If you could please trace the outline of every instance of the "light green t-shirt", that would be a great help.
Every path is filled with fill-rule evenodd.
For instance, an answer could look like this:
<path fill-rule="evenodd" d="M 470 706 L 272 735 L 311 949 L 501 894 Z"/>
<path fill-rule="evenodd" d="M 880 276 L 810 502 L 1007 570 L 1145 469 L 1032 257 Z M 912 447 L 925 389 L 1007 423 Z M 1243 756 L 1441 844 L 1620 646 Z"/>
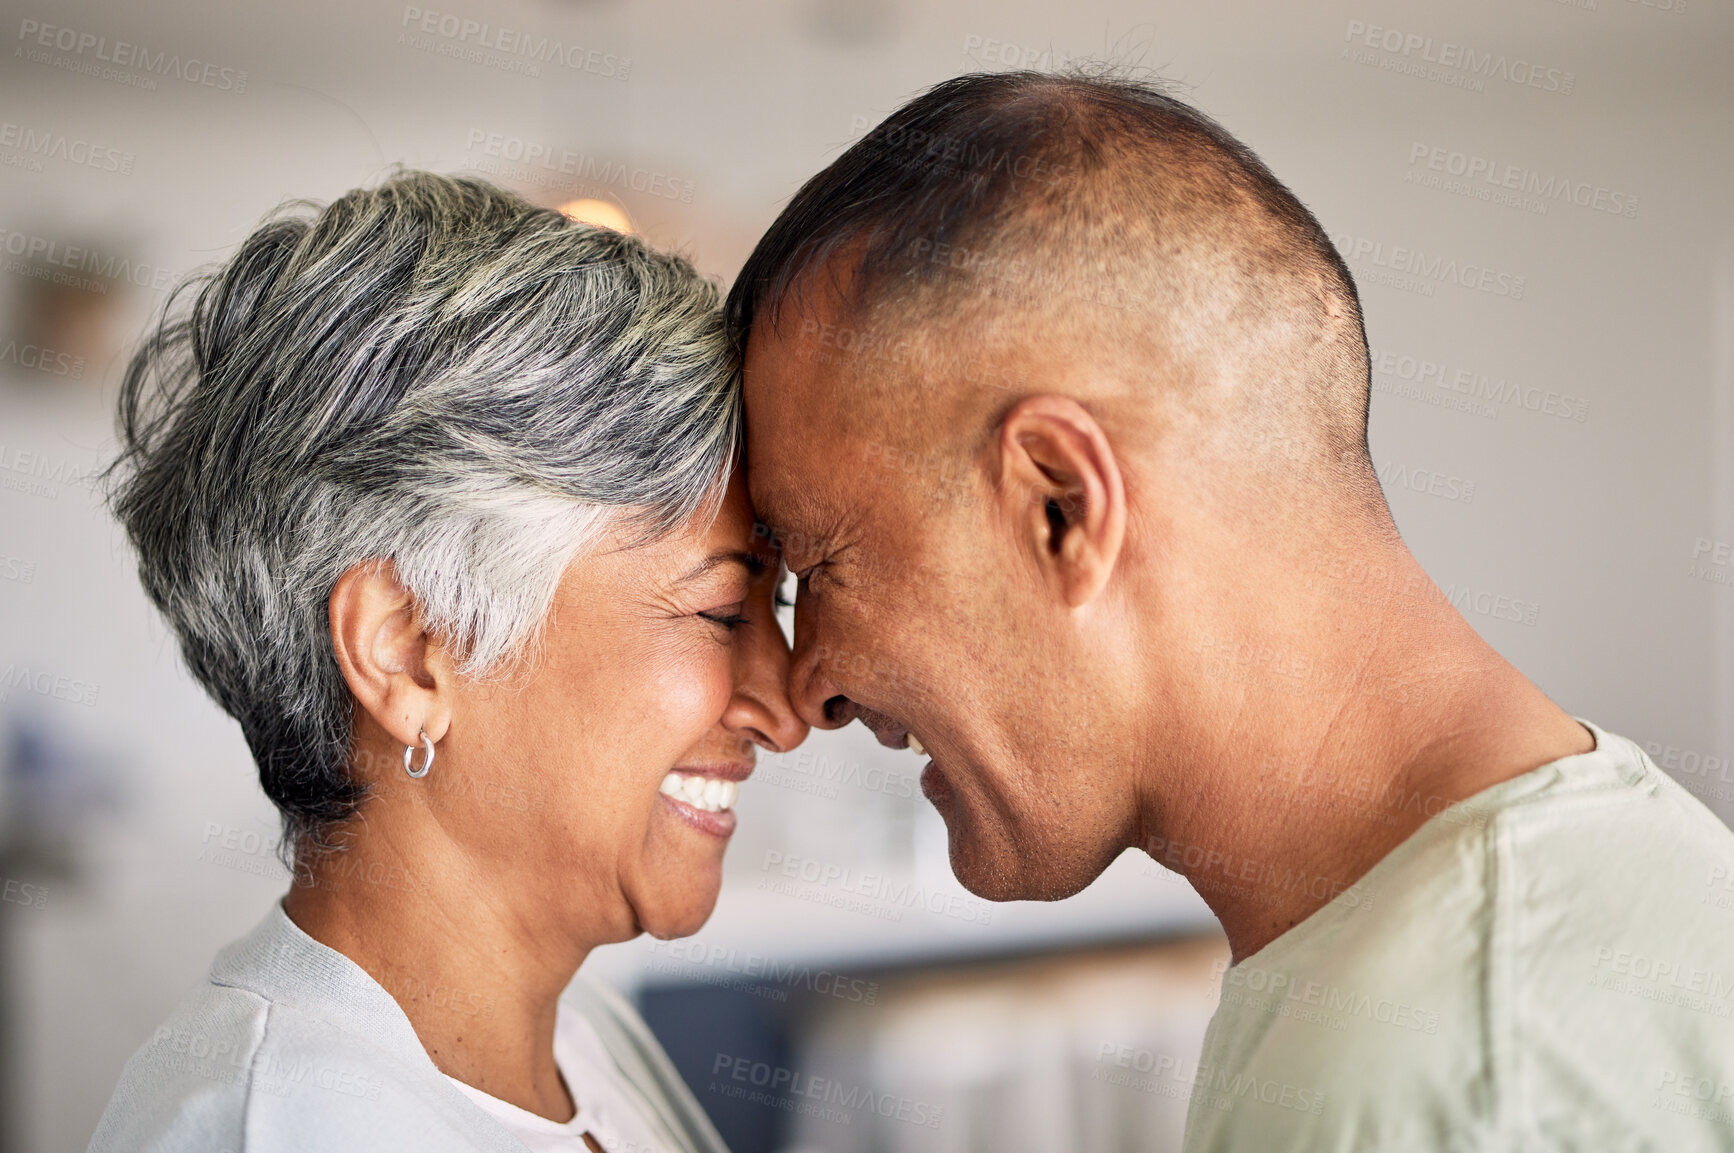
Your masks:
<path fill-rule="evenodd" d="M 1560 1150 L 1673 1153 L 1734 1149 L 1734 833 L 1630 742 L 1586 722 L 1598 745 L 1495 786 L 1431 818 L 1349 891 L 1222 975 L 1222 1000 L 1207 1032 L 1187 1121 L 1185 1153 L 1277 1153 L 1288 1150 L 1512 1153 Z"/>

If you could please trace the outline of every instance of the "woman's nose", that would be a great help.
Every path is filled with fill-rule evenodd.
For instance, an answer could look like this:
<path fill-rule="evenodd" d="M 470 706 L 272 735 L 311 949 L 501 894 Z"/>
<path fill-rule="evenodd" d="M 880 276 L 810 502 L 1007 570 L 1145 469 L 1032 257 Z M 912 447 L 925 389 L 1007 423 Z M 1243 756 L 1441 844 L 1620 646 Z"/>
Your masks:
<path fill-rule="evenodd" d="M 786 752 L 798 746 L 810 731 L 788 696 L 789 650 L 780 628 L 769 612 L 743 627 L 734 662 L 734 692 L 722 719 L 724 725 L 772 752 Z"/>

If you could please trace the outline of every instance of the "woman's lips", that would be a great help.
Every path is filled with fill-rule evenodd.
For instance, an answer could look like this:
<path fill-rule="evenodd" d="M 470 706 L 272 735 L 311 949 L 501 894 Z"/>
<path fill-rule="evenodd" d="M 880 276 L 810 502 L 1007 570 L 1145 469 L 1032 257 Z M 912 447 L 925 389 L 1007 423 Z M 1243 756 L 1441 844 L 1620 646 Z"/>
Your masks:
<path fill-rule="evenodd" d="M 750 775 L 754 767 L 751 763 L 727 762 L 710 764 L 678 766 L 667 774 L 659 787 L 660 798 L 679 817 L 698 830 L 722 838 L 730 836 L 737 824 L 732 807 L 738 795 L 738 782 Z"/>
<path fill-rule="evenodd" d="M 722 839 L 727 839 L 735 829 L 737 821 L 735 813 L 731 810 L 711 812 L 696 808 L 688 803 L 665 794 L 659 797 L 660 803 L 664 804 L 679 818 L 697 830 Z"/>

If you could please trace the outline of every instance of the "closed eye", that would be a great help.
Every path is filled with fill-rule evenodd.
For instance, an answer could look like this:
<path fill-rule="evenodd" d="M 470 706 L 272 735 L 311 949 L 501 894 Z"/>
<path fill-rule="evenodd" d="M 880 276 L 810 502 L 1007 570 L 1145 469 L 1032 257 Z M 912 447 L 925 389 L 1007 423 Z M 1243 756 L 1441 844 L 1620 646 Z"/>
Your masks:
<path fill-rule="evenodd" d="M 747 622 L 747 617 L 739 611 L 738 605 L 735 611 L 726 613 L 718 612 L 702 612 L 697 615 L 707 620 L 732 630 Z"/>

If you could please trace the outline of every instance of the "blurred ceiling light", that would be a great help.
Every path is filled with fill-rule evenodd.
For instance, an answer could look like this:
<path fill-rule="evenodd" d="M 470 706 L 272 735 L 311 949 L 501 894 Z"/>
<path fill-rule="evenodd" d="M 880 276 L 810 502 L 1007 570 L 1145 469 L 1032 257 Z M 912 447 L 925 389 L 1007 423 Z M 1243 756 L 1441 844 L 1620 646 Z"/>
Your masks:
<path fill-rule="evenodd" d="M 572 220 L 629 234 L 634 232 L 631 222 L 622 208 L 608 201 L 586 198 L 572 200 L 560 206 L 559 211 Z"/>

